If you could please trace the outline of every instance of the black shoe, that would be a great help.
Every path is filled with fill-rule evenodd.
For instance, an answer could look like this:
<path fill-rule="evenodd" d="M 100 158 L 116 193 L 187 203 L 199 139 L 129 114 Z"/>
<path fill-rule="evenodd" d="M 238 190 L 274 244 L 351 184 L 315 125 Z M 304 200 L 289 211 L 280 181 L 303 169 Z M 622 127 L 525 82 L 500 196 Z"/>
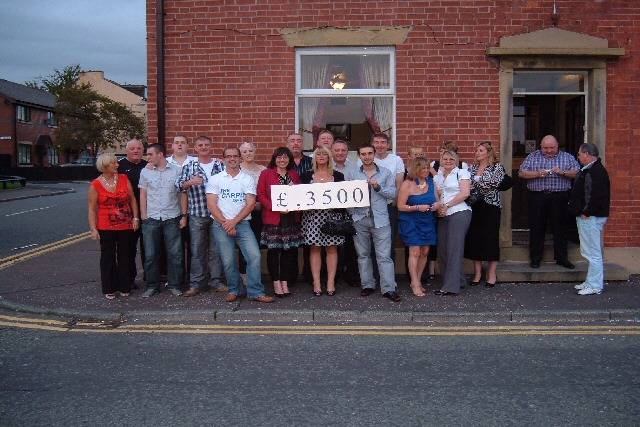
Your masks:
<path fill-rule="evenodd" d="M 556 264 L 564 267 L 568 269 L 575 269 L 575 265 L 566 259 L 564 260 L 560 260 L 556 261 Z"/>
<path fill-rule="evenodd" d="M 532 268 L 536 268 L 536 269 L 540 267 L 540 261 L 531 261 L 530 265 Z"/>
<path fill-rule="evenodd" d="M 384 297 L 394 302 L 399 302 L 401 299 L 397 292 L 393 291 L 391 291 L 383 294 L 383 298 Z"/>
<path fill-rule="evenodd" d="M 495 281 L 494 283 L 491 283 L 487 281 L 486 283 L 485 281 L 484 287 L 487 288 L 492 288 L 496 285 Z"/>
<path fill-rule="evenodd" d="M 327 295 L 332 297 L 333 296 L 337 295 L 336 294 L 336 290 L 332 291 L 327 291 Z"/>
<path fill-rule="evenodd" d="M 470 286 L 478 286 L 480 283 L 480 281 L 474 282 L 476 281 L 472 281 L 471 283 L 470 281 Z"/>
<path fill-rule="evenodd" d="M 365 288 L 361 290 L 360 295 L 364 297 L 365 297 L 369 296 L 375 292 L 375 289 L 371 288 Z"/>
<path fill-rule="evenodd" d="M 436 290 L 435 292 L 434 290 L 434 294 L 440 296 L 453 296 L 457 295 L 456 293 L 445 291 L 440 290 Z"/>
<path fill-rule="evenodd" d="M 323 296 L 322 295 L 323 292 L 321 291 L 312 291 L 312 294 L 317 297 Z"/>

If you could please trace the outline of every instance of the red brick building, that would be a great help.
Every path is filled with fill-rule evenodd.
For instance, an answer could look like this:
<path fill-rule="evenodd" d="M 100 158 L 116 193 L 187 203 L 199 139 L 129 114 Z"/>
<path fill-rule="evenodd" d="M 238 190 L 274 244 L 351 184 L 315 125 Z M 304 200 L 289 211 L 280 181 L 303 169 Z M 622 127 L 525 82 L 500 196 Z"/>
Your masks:
<path fill-rule="evenodd" d="M 45 91 L 28 87 L 20 84 L 0 79 L 0 167 L 7 168 L 11 167 L 50 166 L 59 164 L 60 160 L 58 151 L 54 144 L 55 117 L 53 113 L 56 100 L 55 96 Z"/>
<path fill-rule="evenodd" d="M 288 0 L 230 1 L 147 0 L 149 140 L 155 143 L 159 135 L 167 144 L 178 131 L 192 138 L 200 134 L 211 135 L 218 150 L 246 139 L 257 141 L 259 160 L 265 161 L 290 131 L 301 130 L 310 149 L 316 129 L 326 126 L 350 139 L 353 148 L 365 141 L 373 130 L 386 131 L 392 138 L 394 150 L 404 158 L 410 146 L 421 145 L 432 159 L 443 140 L 454 140 L 460 145 L 462 157 L 470 162 L 476 142 L 489 140 L 500 146 L 501 163 L 514 171 L 545 134 L 554 133 L 565 151 L 574 152 L 582 141 L 597 143 L 612 177 L 612 214 L 606 230 L 607 247 L 640 247 L 640 173 L 635 166 L 640 162 L 640 153 L 632 147 L 640 135 L 640 2 L 629 0 L 555 0 L 294 1 Z M 502 246 L 511 246 L 513 229 L 523 228 L 526 220 L 522 187 L 506 193 L 501 232 Z"/>

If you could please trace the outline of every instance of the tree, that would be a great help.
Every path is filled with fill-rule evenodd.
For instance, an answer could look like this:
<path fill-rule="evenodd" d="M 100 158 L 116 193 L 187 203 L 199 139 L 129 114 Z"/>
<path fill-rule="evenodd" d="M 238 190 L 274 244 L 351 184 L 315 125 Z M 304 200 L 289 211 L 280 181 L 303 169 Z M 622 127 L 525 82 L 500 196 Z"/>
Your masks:
<path fill-rule="evenodd" d="M 67 151 L 81 151 L 88 150 L 95 155 L 102 149 L 111 147 L 129 139 L 143 136 L 145 128 L 144 120 L 137 116 L 123 104 L 109 99 L 95 92 L 89 84 L 78 82 L 81 69 L 79 65 L 70 65 L 61 70 L 56 69 L 49 77 L 40 77 L 38 81 L 27 82 L 26 85 L 48 91 L 57 97 L 56 107 L 54 112 L 57 120 L 57 128 L 55 132 L 56 142 L 60 147 Z"/>

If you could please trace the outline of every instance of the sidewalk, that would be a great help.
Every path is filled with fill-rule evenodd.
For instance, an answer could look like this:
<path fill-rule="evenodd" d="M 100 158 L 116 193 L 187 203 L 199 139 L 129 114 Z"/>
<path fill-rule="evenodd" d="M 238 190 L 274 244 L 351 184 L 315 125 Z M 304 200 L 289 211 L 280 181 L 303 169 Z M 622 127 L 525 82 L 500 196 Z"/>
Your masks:
<path fill-rule="evenodd" d="M 54 183 L 38 184 L 27 183 L 25 187 L 17 189 L 1 190 L 0 193 L 0 202 L 5 202 L 33 198 L 37 197 L 52 196 L 74 192 L 76 191 L 71 188 L 65 188 L 64 185 L 58 186 Z"/>
<path fill-rule="evenodd" d="M 606 321 L 613 320 L 640 321 L 640 276 L 632 276 L 630 281 L 607 283 L 604 294 L 597 296 L 578 296 L 573 289 L 574 283 L 498 283 L 495 288 L 468 287 L 458 296 L 439 297 L 432 294 L 439 284 L 429 285 L 426 298 L 417 298 L 412 295 L 406 281 L 401 278 L 399 289 L 403 300 L 399 303 L 392 303 L 377 293 L 366 298 L 359 296 L 359 289 L 339 284 L 337 296 L 313 297 L 309 284 L 301 283 L 291 287 L 293 295 L 270 304 L 264 304 L 243 300 L 238 303 L 228 303 L 224 301 L 225 294 L 208 292 L 192 298 L 174 297 L 167 292 L 148 299 L 140 298 L 141 289 L 134 291 L 130 297 L 107 301 L 100 292 L 98 243 L 91 240 L 82 241 L 16 264 L 0 270 L 0 307 L 34 313 L 46 313 L 70 317 L 108 319 L 125 317 L 129 321 L 140 319 L 156 322 L 186 322 L 195 321 L 218 322 L 230 321 L 301 322 L 389 322 L 393 323 L 494 322 Z M 268 284 L 268 293 L 273 291 Z"/>

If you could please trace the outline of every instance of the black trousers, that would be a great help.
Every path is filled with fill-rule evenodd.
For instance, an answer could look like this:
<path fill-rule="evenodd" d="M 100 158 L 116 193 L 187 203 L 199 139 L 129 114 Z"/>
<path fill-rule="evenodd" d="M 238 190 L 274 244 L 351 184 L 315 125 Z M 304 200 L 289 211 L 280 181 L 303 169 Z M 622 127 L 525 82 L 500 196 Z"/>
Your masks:
<path fill-rule="evenodd" d="M 353 236 L 345 236 L 345 244 L 338 246 L 338 260 L 337 277 L 340 277 L 350 285 L 355 286 L 360 286 L 360 276 L 357 261 L 357 255 L 354 243 Z"/>
<path fill-rule="evenodd" d="M 134 232 L 131 230 L 114 231 L 110 230 L 99 230 L 101 254 L 100 259 L 100 269 L 102 290 L 103 294 L 109 294 L 117 291 L 129 293 L 133 284 L 130 269 L 131 263 L 131 259 L 135 259 L 131 252 L 132 243 Z"/>
<path fill-rule="evenodd" d="M 530 237 L 529 245 L 530 253 L 530 261 L 541 262 L 543 254 L 545 234 L 547 223 L 550 223 L 554 244 L 554 257 L 556 261 L 567 260 L 567 244 L 566 231 L 567 207 L 569 191 L 555 192 L 547 192 L 541 191 L 539 192 L 529 191 L 529 209 L 528 213 L 529 217 Z"/>
<path fill-rule="evenodd" d="M 272 281 L 283 281 L 292 282 L 296 280 L 298 273 L 298 263 L 291 262 L 295 259 L 297 261 L 298 248 L 291 248 L 286 250 L 277 248 L 267 250 L 267 265 Z"/>

